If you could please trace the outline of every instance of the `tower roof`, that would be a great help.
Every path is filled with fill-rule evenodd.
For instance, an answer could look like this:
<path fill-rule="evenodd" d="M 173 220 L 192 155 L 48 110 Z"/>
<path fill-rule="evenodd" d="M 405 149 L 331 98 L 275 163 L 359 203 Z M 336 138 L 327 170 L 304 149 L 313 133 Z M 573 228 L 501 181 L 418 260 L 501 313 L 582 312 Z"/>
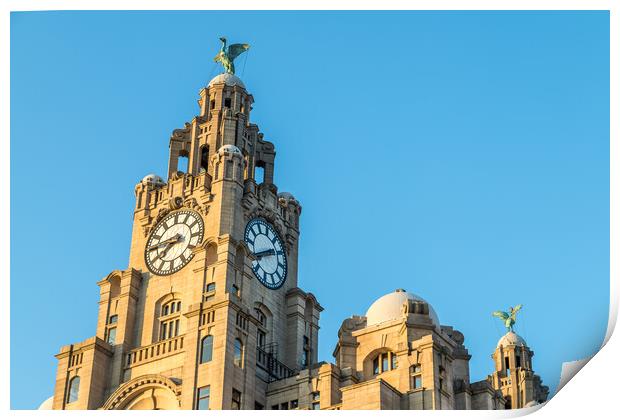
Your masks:
<path fill-rule="evenodd" d="M 429 310 L 429 316 L 437 328 L 441 328 L 438 316 L 430 304 L 420 297 L 412 293 L 407 292 L 403 289 L 398 289 L 395 291 L 385 295 L 376 300 L 369 308 L 366 314 L 367 322 L 367 326 L 374 325 L 393 320 L 399 319 L 403 317 L 403 305 L 409 300 L 427 302 Z"/>
<path fill-rule="evenodd" d="M 215 84 L 225 84 L 228 86 L 233 86 L 237 85 L 245 89 L 245 86 L 241 79 L 233 74 L 227 73 L 223 73 L 216 76 L 208 83 L 207 87 L 210 87 Z"/>
<path fill-rule="evenodd" d="M 497 347 L 503 346 L 504 347 L 512 345 L 518 346 L 522 345 L 527 346 L 527 344 L 524 339 L 515 333 L 511 331 L 507 333 L 498 341 Z"/>

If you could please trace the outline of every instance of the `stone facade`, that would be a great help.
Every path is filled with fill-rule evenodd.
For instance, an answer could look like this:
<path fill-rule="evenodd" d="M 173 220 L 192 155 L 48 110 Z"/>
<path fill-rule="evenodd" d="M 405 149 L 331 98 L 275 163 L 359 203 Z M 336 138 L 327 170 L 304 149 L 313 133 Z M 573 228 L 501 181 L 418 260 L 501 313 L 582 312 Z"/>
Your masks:
<path fill-rule="evenodd" d="M 57 356 L 58 366 L 52 409 L 493 409 L 514 408 L 545 400 L 548 392 L 531 368 L 532 353 L 521 338 L 503 337 L 494 354 L 497 371 L 481 382 L 470 383 L 467 351 L 462 333 L 441 324 L 430 304 L 402 289 L 378 299 L 365 315 L 346 319 L 339 330 L 334 364 L 317 361 L 319 318 L 323 309 L 313 294 L 298 288 L 297 274 L 300 204 L 290 193 L 279 193 L 274 181 L 275 148 L 249 119 L 254 99 L 235 75 L 223 74 L 213 79 L 199 94 L 199 114 L 171 135 L 167 180 L 149 174 L 135 186 L 136 201 L 128 269 L 113 271 L 98 283 L 100 290 L 96 335 L 82 342 L 62 347 Z M 276 233 L 258 233 L 283 246 L 259 252 L 247 238 L 246 226 L 253 220 L 262 220 Z M 285 252 L 286 266 L 278 264 L 269 275 L 260 269 L 281 252 Z M 179 227 L 189 215 L 201 223 Z M 284 283 L 275 284 L 276 275 L 283 275 Z M 166 235 L 167 229 L 176 229 L 176 235 Z M 180 255 L 166 259 L 178 249 Z"/>

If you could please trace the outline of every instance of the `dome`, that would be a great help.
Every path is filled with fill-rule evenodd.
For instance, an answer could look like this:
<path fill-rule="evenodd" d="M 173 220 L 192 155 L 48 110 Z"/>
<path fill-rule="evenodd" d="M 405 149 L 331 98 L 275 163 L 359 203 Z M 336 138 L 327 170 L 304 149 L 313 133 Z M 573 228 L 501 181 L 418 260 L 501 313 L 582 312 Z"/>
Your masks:
<path fill-rule="evenodd" d="M 242 154 L 239 148 L 234 145 L 230 144 L 228 144 L 221 146 L 217 153 L 224 154 L 237 154 L 242 155 Z"/>
<path fill-rule="evenodd" d="M 289 199 L 295 199 L 293 195 L 291 193 L 287 192 L 282 192 L 278 194 L 279 199 L 280 198 Z"/>
<path fill-rule="evenodd" d="M 233 86 L 237 85 L 245 89 L 245 86 L 241 79 L 233 74 L 227 73 L 222 73 L 213 78 L 208 84 L 207 87 L 209 87 L 215 84 L 220 84 L 224 83 L 228 86 Z"/>
<path fill-rule="evenodd" d="M 164 184 L 164 182 L 162 178 L 155 174 L 147 174 L 142 180 L 143 183 L 163 184 Z"/>
<path fill-rule="evenodd" d="M 53 396 L 45 400 L 38 408 L 38 410 L 52 410 L 53 404 Z"/>
<path fill-rule="evenodd" d="M 515 333 L 511 331 L 510 331 L 501 338 L 498 342 L 497 347 L 503 346 L 504 347 L 511 345 L 520 346 L 520 345 L 527 346 L 527 344 L 524 339 Z"/>
<path fill-rule="evenodd" d="M 403 317 L 403 305 L 409 300 L 414 300 L 426 302 L 429 308 L 429 316 L 437 328 L 441 328 L 438 316 L 430 304 L 420 297 L 412 293 L 407 292 L 403 289 L 398 289 L 395 291 L 383 296 L 375 301 L 369 308 L 366 314 L 367 322 L 367 326 L 374 325 L 393 320 L 399 319 Z"/>

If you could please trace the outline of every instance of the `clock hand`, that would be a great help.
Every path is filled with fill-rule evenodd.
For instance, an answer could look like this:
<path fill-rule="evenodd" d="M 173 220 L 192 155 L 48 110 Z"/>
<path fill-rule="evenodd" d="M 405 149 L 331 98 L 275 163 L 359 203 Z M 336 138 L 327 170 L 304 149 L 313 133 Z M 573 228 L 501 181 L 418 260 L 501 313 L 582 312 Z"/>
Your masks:
<path fill-rule="evenodd" d="M 177 242 L 177 241 L 182 239 L 181 235 L 179 234 L 178 234 L 173 237 L 166 240 L 164 240 L 156 244 L 149 247 L 148 249 L 149 251 L 153 249 L 158 248 L 163 245 L 172 243 Z"/>
<path fill-rule="evenodd" d="M 261 258 L 264 256 L 273 255 L 275 255 L 275 250 L 273 249 L 269 249 L 267 250 L 255 253 L 254 255 L 255 257 L 260 259 Z"/>

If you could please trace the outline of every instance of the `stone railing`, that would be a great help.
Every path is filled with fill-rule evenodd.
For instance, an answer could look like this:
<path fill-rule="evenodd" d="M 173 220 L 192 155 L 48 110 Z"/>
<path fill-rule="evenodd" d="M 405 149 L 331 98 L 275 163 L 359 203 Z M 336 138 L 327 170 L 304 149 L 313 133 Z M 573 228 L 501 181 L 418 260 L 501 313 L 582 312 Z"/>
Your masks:
<path fill-rule="evenodd" d="M 297 372 L 295 370 L 291 369 L 278 360 L 272 353 L 265 351 L 262 347 L 257 347 L 257 365 L 265 370 L 267 374 L 267 382 L 271 382 L 282 379 L 294 376 Z"/>
<path fill-rule="evenodd" d="M 184 335 L 180 335 L 175 337 L 157 342 L 153 344 L 141 347 L 133 350 L 126 355 L 125 368 L 129 368 L 156 360 L 179 353 L 183 350 L 184 339 Z"/>

